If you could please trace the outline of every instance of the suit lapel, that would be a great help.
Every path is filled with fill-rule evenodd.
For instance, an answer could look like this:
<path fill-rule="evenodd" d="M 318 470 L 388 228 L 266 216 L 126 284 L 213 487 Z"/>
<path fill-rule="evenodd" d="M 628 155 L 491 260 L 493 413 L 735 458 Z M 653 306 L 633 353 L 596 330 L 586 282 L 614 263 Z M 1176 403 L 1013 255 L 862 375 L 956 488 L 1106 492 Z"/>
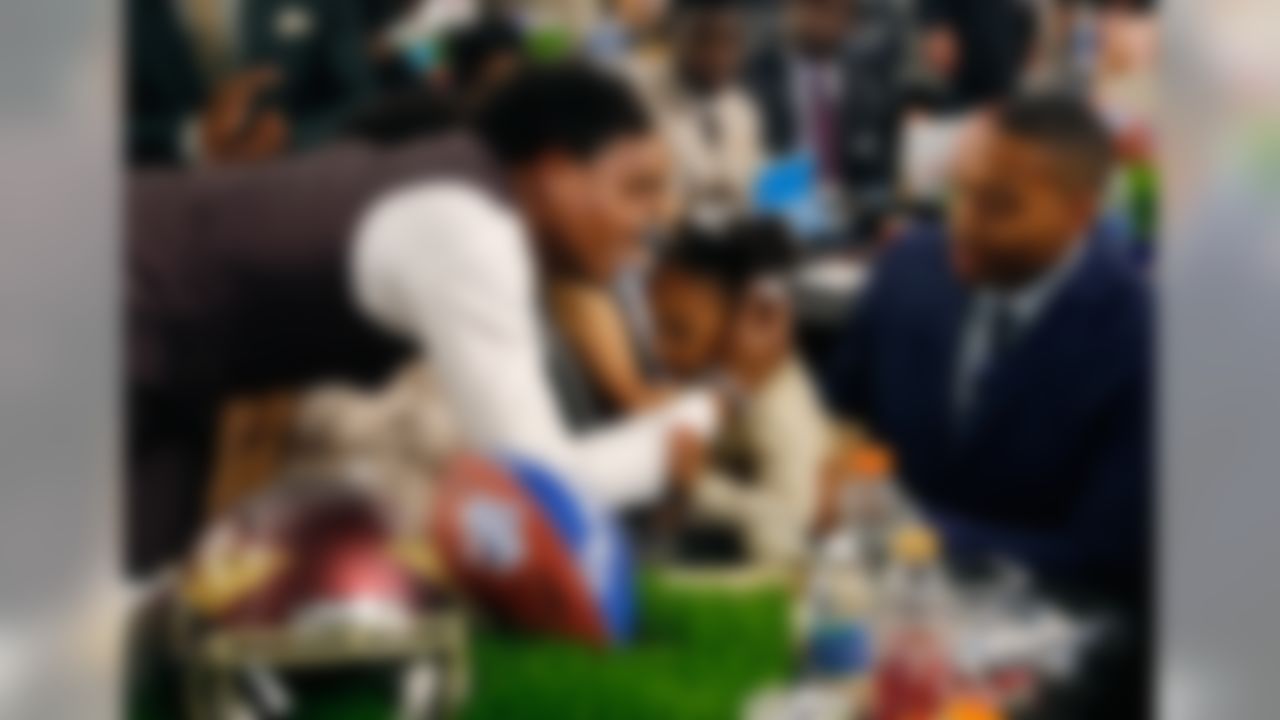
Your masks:
<path fill-rule="evenodd" d="M 972 296 L 966 289 L 953 281 L 949 291 L 950 299 L 947 303 L 941 331 L 942 335 L 941 347 L 945 349 L 937 359 L 944 365 L 936 371 L 936 376 L 941 378 L 935 400 L 936 416 L 941 426 L 940 434 L 945 438 L 944 447 L 949 454 L 954 454 L 963 438 L 956 417 L 957 369 L 960 359 L 963 330 Z"/>

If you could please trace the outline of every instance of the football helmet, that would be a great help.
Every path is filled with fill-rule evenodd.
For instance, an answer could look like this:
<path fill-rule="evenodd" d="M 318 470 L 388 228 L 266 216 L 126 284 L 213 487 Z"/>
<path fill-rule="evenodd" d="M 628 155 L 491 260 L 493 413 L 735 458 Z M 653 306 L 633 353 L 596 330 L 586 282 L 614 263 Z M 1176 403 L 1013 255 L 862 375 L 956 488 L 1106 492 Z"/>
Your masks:
<path fill-rule="evenodd" d="M 180 574 L 173 635 L 185 674 L 186 701 L 192 717 L 212 720 L 286 718 L 308 714 L 300 710 L 318 697 L 340 697 L 343 703 L 363 698 L 386 709 L 384 716 L 415 719 L 439 717 L 460 703 L 466 688 L 466 635 L 461 606 L 420 524 L 405 527 L 403 508 L 344 478 L 295 477 L 280 483 L 213 523 Z"/>

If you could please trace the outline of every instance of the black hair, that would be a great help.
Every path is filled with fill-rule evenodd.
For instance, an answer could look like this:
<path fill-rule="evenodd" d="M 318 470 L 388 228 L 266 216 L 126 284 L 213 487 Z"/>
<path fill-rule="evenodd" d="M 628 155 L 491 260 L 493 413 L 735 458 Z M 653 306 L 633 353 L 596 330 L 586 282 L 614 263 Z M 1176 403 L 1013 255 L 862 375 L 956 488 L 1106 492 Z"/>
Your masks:
<path fill-rule="evenodd" d="M 617 139 L 651 132 L 653 123 L 641 100 L 622 79 L 577 61 L 570 61 L 525 68 L 499 88 L 479 110 L 475 124 L 481 139 L 500 162 L 509 165 L 523 164 L 548 151 L 562 151 L 580 159 L 589 158 Z"/>
<path fill-rule="evenodd" d="M 998 107 L 996 119 L 998 128 L 1012 136 L 1041 145 L 1057 158 L 1067 179 L 1084 184 L 1093 189 L 1101 189 L 1109 176 L 1113 160 L 1112 140 L 1104 122 L 1085 100 L 1070 94 L 1056 93 L 1019 94 Z"/>
<path fill-rule="evenodd" d="M 486 63 L 493 58 L 506 53 L 521 54 L 523 49 L 523 38 L 520 30 L 515 24 L 500 16 L 487 16 L 474 23 L 459 28 L 449 34 L 446 40 L 446 49 L 449 67 L 456 87 L 466 88 L 479 79 Z"/>
<path fill-rule="evenodd" d="M 752 218 L 737 220 L 716 229 L 687 223 L 680 227 L 659 255 L 657 269 L 671 268 L 710 280 L 718 285 L 731 297 L 737 298 L 755 281 L 763 277 L 785 273 L 792 267 L 796 259 L 796 246 L 783 225 L 772 219 Z"/>

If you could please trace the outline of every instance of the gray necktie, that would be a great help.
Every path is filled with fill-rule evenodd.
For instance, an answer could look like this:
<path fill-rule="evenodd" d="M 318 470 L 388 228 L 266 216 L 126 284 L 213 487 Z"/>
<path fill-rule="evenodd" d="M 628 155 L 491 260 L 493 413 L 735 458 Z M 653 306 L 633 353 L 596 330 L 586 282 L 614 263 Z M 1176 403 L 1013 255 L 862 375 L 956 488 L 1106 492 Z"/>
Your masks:
<path fill-rule="evenodd" d="M 1015 341 L 1017 329 L 1015 316 L 1008 302 L 1003 300 L 996 300 L 984 315 L 986 352 L 982 355 L 980 363 L 968 377 L 968 390 L 963 401 L 959 418 L 962 430 L 968 430 L 976 412 L 984 403 L 995 374 Z"/>

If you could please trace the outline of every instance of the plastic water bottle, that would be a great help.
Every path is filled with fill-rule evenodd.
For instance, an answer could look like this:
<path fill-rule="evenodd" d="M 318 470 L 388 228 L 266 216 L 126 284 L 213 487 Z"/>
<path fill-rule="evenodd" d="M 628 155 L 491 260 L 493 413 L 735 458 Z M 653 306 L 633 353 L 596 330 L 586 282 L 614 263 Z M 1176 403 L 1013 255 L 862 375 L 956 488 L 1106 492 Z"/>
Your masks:
<path fill-rule="evenodd" d="M 940 550 L 936 535 L 924 525 L 910 525 L 895 531 L 891 544 L 891 562 L 884 576 L 878 619 L 879 653 L 875 678 L 875 720 L 904 720 L 936 717 L 950 694 L 953 676 L 949 638 L 951 605 L 948 584 L 938 561 Z"/>
<path fill-rule="evenodd" d="M 873 589 L 862 569 L 854 536 L 847 533 L 835 533 L 821 544 L 804 600 L 802 632 L 805 677 L 808 684 L 839 696 L 848 707 L 859 713 L 866 706 L 874 653 L 873 613 L 874 605 Z"/>
<path fill-rule="evenodd" d="M 889 544 L 895 528 L 905 522 L 908 514 L 893 479 L 894 462 L 891 453 L 882 446 L 866 445 L 853 452 L 842 472 L 841 518 L 845 531 L 854 536 L 860 560 L 868 574 L 880 574 L 889 561 Z"/>

